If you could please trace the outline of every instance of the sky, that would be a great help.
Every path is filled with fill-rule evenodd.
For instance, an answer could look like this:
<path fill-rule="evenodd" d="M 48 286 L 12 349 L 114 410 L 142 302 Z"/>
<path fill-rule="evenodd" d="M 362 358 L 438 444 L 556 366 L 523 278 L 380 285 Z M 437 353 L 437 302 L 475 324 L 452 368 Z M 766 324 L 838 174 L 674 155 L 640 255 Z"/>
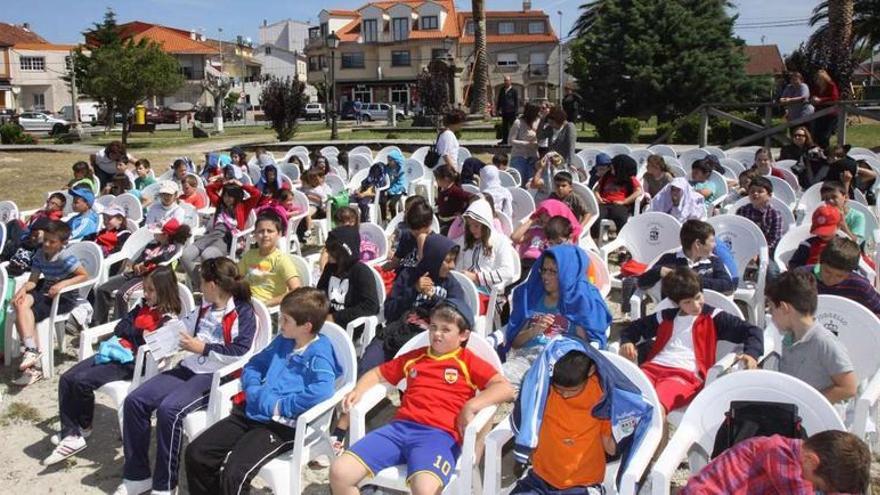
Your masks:
<path fill-rule="evenodd" d="M 259 27 L 265 18 L 269 23 L 288 18 L 317 23 L 317 15 L 323 8 L 354 9 L 366 4 L 367 0 L 129 0 L 120 1 L 98 0 L 37 0 L 33 2 L 16 2 L 14 7 L 6 9 L 0 21 L 18 24 L 29 22 L 33 30 L 51 42 L 60 43 L 74 43 L 82 41 L 81 33 L 102 18 L 107 6 L 115 10 L 119 22 L 138 20 L 162 24 L 178 28 L 199 30 L 209 37 L 233 40 L 239 35 L 257 40 Z M 789 53 L 808 37 L 812 30 L 805 22 L 818 0 L 732 0 L 739 17 L 735 33 L 749 44 L 778 44 L 782 53 Z M 532 9 L 542 9 L 550 15 L 554 28 L 558 30 L 560 19 L 557 12 L 562 11 L 563 32 L 567 33 L 578 14 L 579 6 L 587 0 L 532 0 Z M 486 0 L 488 10 L 519 10 L 522 6 L 522 0 Z M 456 0 L 456 7 L 461 10 L 470 10 L 470 1 Z"/>

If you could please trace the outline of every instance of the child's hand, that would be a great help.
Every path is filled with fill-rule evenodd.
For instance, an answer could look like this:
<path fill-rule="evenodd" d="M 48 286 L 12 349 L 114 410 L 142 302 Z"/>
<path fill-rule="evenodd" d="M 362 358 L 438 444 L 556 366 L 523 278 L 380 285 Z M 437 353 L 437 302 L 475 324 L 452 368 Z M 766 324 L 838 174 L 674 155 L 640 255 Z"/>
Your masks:
<path fill-rule="evenodd" d="M 356 387 L 355 389 L 348 394 L 347 394 L 342 403 L 342 409 L 344 413 L 349 413 L 352 407 L 358 403 L 361 397 L 361 394 Z"/>
<path fill-rule="evenodd" d="M 746 354 L 741 354 L 736 357 L 736 361 L 742 363 L 745 368 L 750 370 L 757 368 L 757 362 L 755 358 Z"/>
<path fill-rule="evenodd" d="M 536 336 L 537 335 L 543 333 L 555 322 L 555 316 L 548 314 L 544 314 L 532 323 L 532 330 Z"/>
<path fill-rule="evenodd" d="M 186 331 L 180 331 L 180 347 L 185 350 L 198 354 L 202 354 L 206 344 L 199 339 L 189 335 Z"/>
<path fill-rule="evenodd" d="M 427 271 L 417 280 L 417 290 L 423 294 L 427 296 L 433 294 L 434 284 Z"/>
<path fill-rule="evenodd" d="M 464 406 L 458 416 L 456 422 L 458 431 L 463 437 L 466 429 L 469 423 L 473 420 L 476 415 L 478 411 L 474 409 L 470 402 L 467 402 Z"/>
<path fill-rule="evenodd" d="M 638 355 L 637 350 L 634 344 L 630 343 L 626 343 L 621 346 L 619 352 L 620 355 L 636 363 Z"/>
<path fill-rule="evenodd" d="M 54 284 L 49 288 L 47 294 L 51 297 L 55 298 L 54 297 L 60 293 L 63 288 L 60 284 Z"/>
<path fill-rule="evenodd" d="M 18 290 L 15 294 L 12 299 L 12 304 L 21 304 L 27 294 L 27 292 L 23 290 Z"/>

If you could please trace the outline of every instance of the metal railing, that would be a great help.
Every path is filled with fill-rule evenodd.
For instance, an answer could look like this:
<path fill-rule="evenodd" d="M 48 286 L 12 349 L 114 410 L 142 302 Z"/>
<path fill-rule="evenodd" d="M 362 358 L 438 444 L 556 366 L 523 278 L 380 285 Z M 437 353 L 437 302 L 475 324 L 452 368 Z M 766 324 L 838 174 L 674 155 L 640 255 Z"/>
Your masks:
<path fill-rule="evenodd" d="M 702 104 L 681 119 L 666 132 L 655 140 L 652 144 L 664 143 L 690 116 L 699 115 L 700 123 L 698 138 L 698 145 L 702 147 L 708 144 L 709 126 L 709 116 L 729 121 L 733 125 L 735 125 L 755 132 L 723 145 L 722 148 L 727 149 L 746 145 L 762 139 L 764 147 L 769 147 L 774 140 L 782 144 L 789 144 L 788 130 L 802 125 L 806 125 L 820 118 L 837 113 L 838 118 L 836 131 L 837 143 L 841 145 L 846 144 L 846 125 L 849 116 L 860 116 L 880 121 L 880 99 L 872 100 L 850 100 L 838 101 L 818 109 L 812 114 L 773 125 L 774 109 L 788 106 L 778 102 L 724 103 L 712 103 Z M 737 110 L 763 110 L 763 125 L 749 121 L 728 112 Z"/>

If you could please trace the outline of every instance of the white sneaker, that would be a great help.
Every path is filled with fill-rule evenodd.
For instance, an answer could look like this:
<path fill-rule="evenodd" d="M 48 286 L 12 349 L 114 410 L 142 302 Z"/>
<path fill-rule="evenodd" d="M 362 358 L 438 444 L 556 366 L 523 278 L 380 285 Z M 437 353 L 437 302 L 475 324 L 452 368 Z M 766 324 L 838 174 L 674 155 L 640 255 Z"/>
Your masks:
<path fill-rule="evenodd" d="M 60 434 L 53 434 L 50 438 L 50 442 L 54 445 L 58 446 L 62 439 Z M 92 433 L 93 430 L 90 428 L 88 429 L 80 429 L 80 436 L 85 439 L 88 439 Z"/>
<path fill-rule="evenodd" d="M 22 361 L 19 368 L 20 371 L 24 371 L 34 366 L 39 363 L 43 353 L 38 350 L 32 349 L 26 349 L 22 357 Z"/>
<path fill-rule="evenodd" d="M 84 438 L 80 436 L 67 436 L 62 440 L 49 456 L 42 461 L 43 465 L 48 466 L 62 461 L 86 448 L 86 442 Z"/>
<path fill-rule="evenodd" d="M 140 495 L 150 491 L 152 487 L 152 478 L 147 478 L 149 479 L 134 481 L 124 479 L 121 485 L 115 490 L 114 495 Z"/>

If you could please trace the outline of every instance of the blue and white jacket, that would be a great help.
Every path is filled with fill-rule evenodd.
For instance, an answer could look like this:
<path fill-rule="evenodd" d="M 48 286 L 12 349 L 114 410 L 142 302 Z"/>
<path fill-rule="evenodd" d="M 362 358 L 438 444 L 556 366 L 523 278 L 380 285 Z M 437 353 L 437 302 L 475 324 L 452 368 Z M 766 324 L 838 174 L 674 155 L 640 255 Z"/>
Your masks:
<path fill-rule="evenodd" d="M 223 312 L 220 325 L 210 325 L 207 320 L 203 321 L 206 314 L 211 311 L 212 307 L 211 303 L 206 303 L 186 316 L 182 321 L 187 329 L 206 344 L 203 353 L 199 355 L 190 353 L 180 364 L 198 374 L 211 373 L 226 365 L 234 362 L 250 350 L 256 333 L 256 320 L 253 308 L 249 300 L 236 300 L 230 297 Z"/>
<path fill-rule="evenodd" d="M 613 434 L 621 461 L 617 477 L 618 482 L 625 471 L 632 454 L 639 446 L 650 425 L 653 407 L 642 395 L 640 390 L 615 366 L 599 351 L 579 339 L 562 336 L 553 338 L 525 375 L 510 420 L 515 436 L 514 456 L 519 463 L 526 463 L 537 446 L 548 395 L 551 387 L 550 381 L 555 363 L 563 356 L 574 349 L 583 352 L 595 363 L 603 395 L 592 411 L 594 417 L 600 419 L 610 419 Z"/>

